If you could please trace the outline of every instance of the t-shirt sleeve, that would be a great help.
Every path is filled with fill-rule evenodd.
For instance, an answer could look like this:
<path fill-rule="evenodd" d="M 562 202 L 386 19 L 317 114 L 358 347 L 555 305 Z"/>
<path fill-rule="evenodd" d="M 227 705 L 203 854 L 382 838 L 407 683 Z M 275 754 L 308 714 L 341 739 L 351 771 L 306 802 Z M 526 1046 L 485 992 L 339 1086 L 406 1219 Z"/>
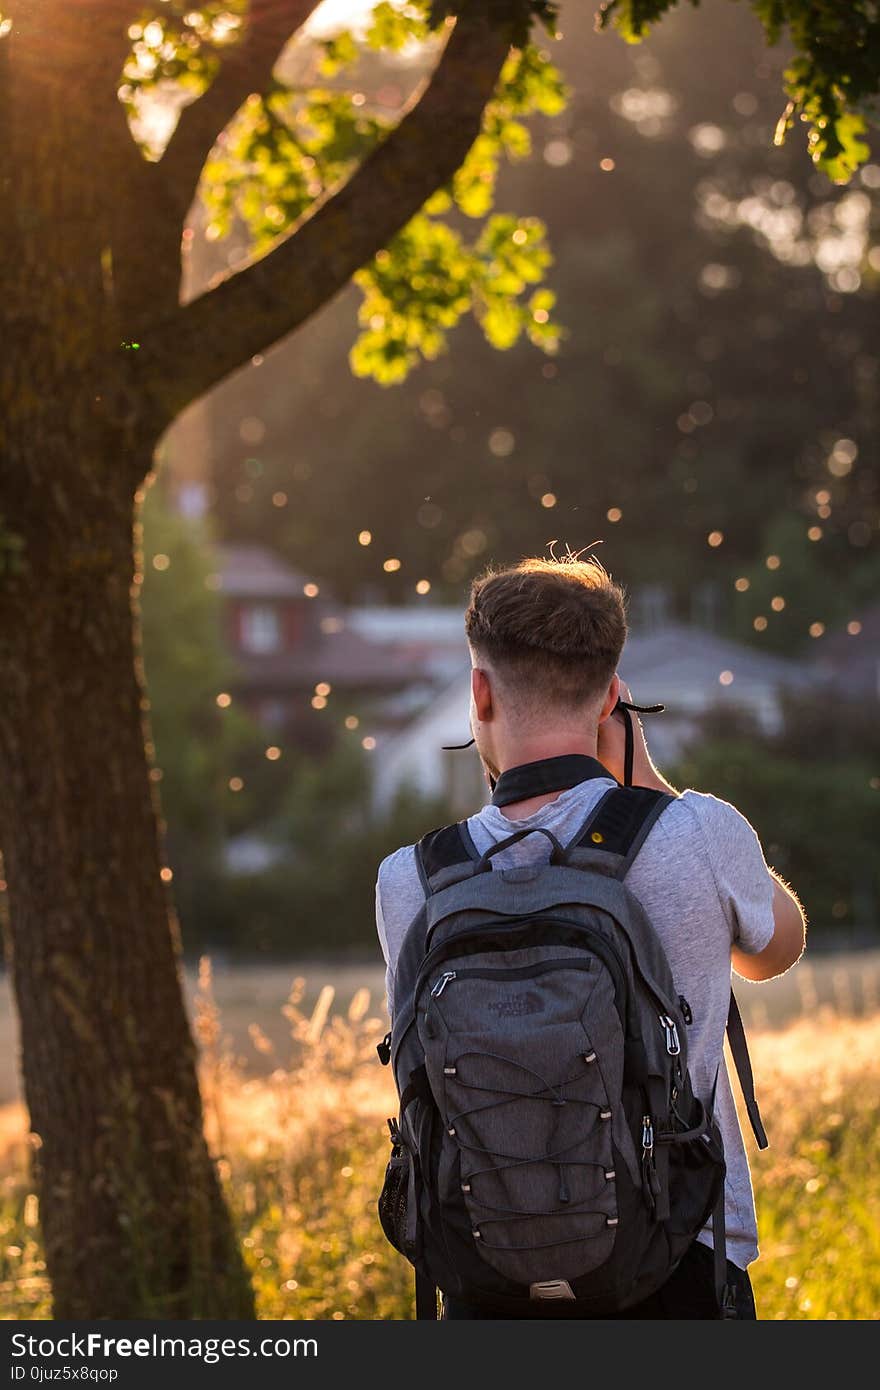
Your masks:
<path fill-rule="evenodd" d="M 385 920 L 382 904 L 381 891 L 381 869 L 375 885 L 375 909 L 377 933 L 380 945 L 386 964 L 385 986 L 389 1012 L 392 1010 L 393 980 L 393 973 L 389 960 L 389 950 Z"/>
<path fill-rule="evenodd" d="M 758 837 L 750 822 L 731 803 L 710 794 L 701 795 L 707 813 L 700 817 L 719 898 L 731 935 L 731 944 L 746 953 L 755 954 L 763 950 L 772 939 L 775 928 L 773 909 L 773 880 Z"/>
<path fill-rule="evenodd" d="M 415 846 L 406 844 L 386 857 L 379 866 L 376 890 L 376 921 L 378 937 L 386 963 L 386 988 L 389 1010 L 393 1015 L 394 1001 L 393 997 L 398 957 L 408 928 L 416 914 L 424 904 L 424 894 L 415 858 Z"/>

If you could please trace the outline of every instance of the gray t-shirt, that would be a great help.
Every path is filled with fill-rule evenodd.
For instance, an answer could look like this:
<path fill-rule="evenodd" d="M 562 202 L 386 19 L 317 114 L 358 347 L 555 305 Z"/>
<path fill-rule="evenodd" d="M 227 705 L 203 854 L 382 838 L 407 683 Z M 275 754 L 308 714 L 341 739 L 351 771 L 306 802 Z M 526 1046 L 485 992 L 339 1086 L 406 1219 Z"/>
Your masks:
<path fill-rule="evenodd" d="M 734 806 L 716 796 L 687 789 L 664 811 L 647 836 L 626 880 L 662 940 L 677 989 L 690 1003 L 694 1019 L 689 1031 L 689 1067 L 696 1096 L 708 1104 L 720 1063 L 714 1111 L 724 1140 L 727 1174 L 725 1189 L 728 1257 L 743 1268 L 757 1257 L 757 1229 L 749 1168 L 723 1054 L 731 975 L 731 945 L 753 954 L 765 948 L 773 936 L 773 883 L 755 830 Z M 393 1014 L 394 968 L 405 933 L 424 900 L 412 844 L 388 856 L 380 866 L 376 890 L 377 929 L 388 968 L 386 978 L 389 1007 Z M 567 844 L 613 781 L 596 777 L 567 790 L 525 819 L 511 819 L 490 803 L 466 822 L 479 853 L 519 828 L 542 825 Z M 498 868 L 540 862 L 549 856 L 550 844 L 544 835 L 530 835 L 493 857 Z M 710 1227 L 698 1238 L 712 1246 Z"/>

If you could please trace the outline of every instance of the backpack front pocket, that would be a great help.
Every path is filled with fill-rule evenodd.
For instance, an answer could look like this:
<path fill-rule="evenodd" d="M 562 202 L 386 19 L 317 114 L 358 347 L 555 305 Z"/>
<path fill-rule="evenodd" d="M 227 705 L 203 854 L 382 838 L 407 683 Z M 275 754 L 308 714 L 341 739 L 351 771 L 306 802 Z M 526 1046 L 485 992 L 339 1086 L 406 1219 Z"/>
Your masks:
<path fill-rule="evenodd" d="M 499 1273 L 519 1284 L 579 1277 L 605 1263 L 613 1249 L 617 1219 L 612 1111 L 596 1044 L 584 1028 L 586 1002 L 599 994 L 622 1043 L 612 983 L 594 958 L 556 956 L 520 963 L 452 959 L 431 983 L 423 1023 L 426 1065 L 448 1138 L 459 1155 L 459 1181 L 476 1253 Z"/>

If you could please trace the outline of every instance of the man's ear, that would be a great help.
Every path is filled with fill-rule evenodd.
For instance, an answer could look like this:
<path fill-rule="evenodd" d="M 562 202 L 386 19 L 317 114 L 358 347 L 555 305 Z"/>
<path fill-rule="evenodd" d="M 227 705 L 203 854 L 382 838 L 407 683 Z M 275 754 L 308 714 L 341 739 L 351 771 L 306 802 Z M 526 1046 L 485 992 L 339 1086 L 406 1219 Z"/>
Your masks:
<path fill-rule="evenodd" d="M 474 667 L 471 674 L 471 686 L 474 709 L 478 722 L 486 722 L 492 717 L 493 705 L 491 685 L 488 673 L 482 668 Z"/>
<path fill-rule="evenodd" d="M 617 704 L 620 693 L 620 682 L 618 674 L 615 672 L 605 697 L 598 719 L 599 724 L 603 723 L 611 714 Z"/>

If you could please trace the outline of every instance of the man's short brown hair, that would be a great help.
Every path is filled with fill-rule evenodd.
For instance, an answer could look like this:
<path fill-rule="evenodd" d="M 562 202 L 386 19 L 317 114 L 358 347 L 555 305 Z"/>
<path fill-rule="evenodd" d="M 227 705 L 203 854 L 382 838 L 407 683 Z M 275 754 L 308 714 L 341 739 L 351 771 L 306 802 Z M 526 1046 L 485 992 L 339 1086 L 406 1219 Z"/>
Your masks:
<path fill-rule="evenodd" d="M 515 699 L 530 705 L 535 701 L 570 708 L 582 706 L 603 695 L 617 669 L 627 633 L 625 592 L 594 557 L 584 561 L 570 556 L 562 559 L 528 558 L 511 567 L 490 568 L 474 580 L 465 620 L 466 636 L 476 655 L 489 661 L 501 683 Z"/>

